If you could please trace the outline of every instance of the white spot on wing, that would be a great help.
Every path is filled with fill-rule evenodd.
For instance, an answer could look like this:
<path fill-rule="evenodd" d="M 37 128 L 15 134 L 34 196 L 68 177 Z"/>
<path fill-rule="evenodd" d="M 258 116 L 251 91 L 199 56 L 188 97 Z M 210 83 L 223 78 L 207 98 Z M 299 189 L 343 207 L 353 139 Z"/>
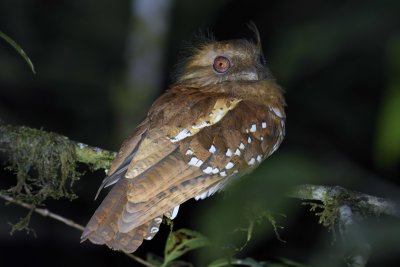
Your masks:
<path fill-rule="evenodd" d="M 228 162 L 225 167 L 227 170 L 232 168 L 234 165 L 232 162 Z"/>
<path fill-rule="evenodd" d="M 229 147 L 226 152 L 226 156 L 229 157 L 233 156 L 232 155 L 232 152 Z"/>
<path fill-rule="evenodd" d="M 203 170 L 204 173 L 209 174 L 212 172 L 212 167 L 208 166 L 207 168 Z"/>
<path fill-rule="evenodd" d="M 248 137 L 247 143 L 248 141 L 249 145 L 252 141 L 251 137 Z"/>
<path fill-rule="evenodd" d="M 200 167 L 203 163 L 203 161 L 195 157 L 192 157 L 188 164 L 192 166 Z"/>
<path fill-rule="evenodd" d="M 194 166 L 195 166 L 198 161 L 199 160 L 195 157 L 192 157 L 188 164 Z"/>
<path fill-rule="evenodd" d="M 176 217 L 178 213 L 180 205 L 179 207 L 179 205 L 177 206 L 173 209 L 172 214 L 170 218 L 172 221 L 175 217 L 176 219 Z"/>
<path fill-rule="evenodd" d="M 236 149 L 235 154 L 235 155 L 240 156 L 241 154 L 240 150 L 238 149 Z"/>
<path fill-rule="evenodd" d="M 239 148 L 242 150 L 246 149 L 245 148 L 244 144 L 242 143 L 240 143 Z"/>
<path fill-rule="evenodd" d="M 198 167 L 200 167 L 203 163 L 203 161 L 202 160 L 198 160 L 198 161 L 195 166 Z"/>
<path fill-rule="evenodd" d="M 248 161 L 248 165 L 253 165 L 255 162 L 255 158 L 254 157 L 252 158 Z"/>
<path fill-rule="evenodd" d="M 223 111 L 225 110 L 219 110 L 215 118 L 215 122 L 219 122 L 222 118 L 223 117 L 225 112 Z"/>
<path fill-rule="evenodd" d="M 207 192 L 208 191 L 204 192 L 201 194 L 195 197 L 195 200 L 202 200 L 206 198 L 207 196 Z"/>
<path fill-rule="evenodd" d="M 193 155 L 193 151 L 189 149 L 187 150 L 185 155 Z"/>
<path fill-rule="evenodd" d="M 225 171 L 221 171 L 223 172 L 220 172 L 220 174 L 223 178 L 224 177 L 227 175 Z"/>
<path fill-rule="evenodd" d="M 201 200 L 206 198 L 214 194 L 222 189 L 226 184 L 226 180 L 223 180 L 221 181 L 210 188 L 204 192 L 195 197 L 195 200 Z"/>
<path fill-rule="evenodd" d="M 212 171 L 213 174 L 217 174 L 219 171 L 219 169 L 218 168 L 214 168 Z"/>
<path fill-rule="evenodd" d="M 183 130 L 177 134 L 174 138 L 170 139 L 173 143 L 177 142 L 189 136 L 191 136 L 191 134 L 189 130 L 185 129 Z"/>
<path fill-rule="evenodd" d="M 162 218 L 160 217 L 158 217 L 154 219 L 155 222 L 159 224 L 160 223 L 162 222 Z"/>
<path fill-rule="evenodd" d="M 264 139 L 263 135 L 262 137 L 261 135 L 260 140 L 263 141 Z"/>
<path fill-rule="evenodd" d="M 255 132 L 256 130 L 256 124 L 253 124 L 250 129 L 250 132 Z"/>
<path fill-rule="evenodd" d="M 267 128 L 267 123 L 263 121 L 262 123 L 262 127 L 263 129 Z"/>
<path fill-rule="evenodd" d="M 150 229 L 150 233 L 153 234 L 158 232 L 159 230 L 159 228 L 157 227 L 153 227 Z"/>
<path fill-rule="evenodd" d="M 209 150 L 209 152 L 213 154 L 216 150 L 215 146 L 213 145 L 212 144 Z"/>
<path fill-rule="evenodd" d="M 260 155 L 257 156 L 257 161 L 260 162 L 262 162 L 262 156 Z"/>

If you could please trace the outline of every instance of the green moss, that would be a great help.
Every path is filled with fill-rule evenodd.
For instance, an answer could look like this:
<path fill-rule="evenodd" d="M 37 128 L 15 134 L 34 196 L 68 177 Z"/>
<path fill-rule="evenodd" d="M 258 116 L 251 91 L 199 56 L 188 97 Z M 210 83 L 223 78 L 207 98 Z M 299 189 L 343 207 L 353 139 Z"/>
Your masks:
<path fill-rule="evenodd" d="M 255 228 L 257 225 L 261 225 L 267 221 L 271 225 L 275 235 L 278 240 L 286 244 L 286 241 L 282 239 L 278 231 L 284 228 L 279 225 L 276 219 L 275 215 L 281 217 L 286 218 L 286 215 L 279 213 L 280 214 L 273 213 L 267 210 L 255 212 L 249 209 L 245 212 L 244 216 L 247 218 L 248 224 L 246 227 L 240 227 L 235 229 L 234 232 L 242 232 L 246 233 L 246 239 L 243 244 L 235 248 L 235 253 L 242 251 L 249 244 L 252 239 L 255 232 Z"/>
<path fill-rule="evenodd" d="M 25 230 L 27 234 L 32 233 L 36 236 L 36 235 L 35 231 L 31 228 L 29 226 L 32 214 L 33 214 L 34 209 L 30 209 L 29 212 L 16 223 L 15 224 L 11 224 L 12 228 L 10 233 L 11 235 L 15 232 L 17 231 L 21 231 Z"/>
<path fill-rule="evenodd" d="M 2 134 L 0 142 L 7 144 L 7 153 L 9 156 L 9 165 L 7 168 L 11 170 L 15 173 L 17 180 L 16 185 L 6 190 L 2 190 L 1 193 L 12 197 L 15 199 L 31 204 L 35 206 L 42 205 L 47 198 L 58 199 L 64 197 L 72 200 L 77 198 L 72 189 L 73 183 L 79 179 L 79 173 L 76 169 L 76 156 L 74 144 L 64 136 L 59 135 L 25 127 L 0 126 L 0 133 Z M 26 229 L 30 217 L 22 219 L 16 226 L 15 230 Z"/>
<path fill-rule="evenodd" d="M 322 199 L 322 203 L 311 202 L 307 202 L 303 203 L 310 206 L 310 211 L 314 212 L 317 217 L 319 217 L 318 223 L 329 229 L 328 230 L 333 233 L 333 239 L 336 240 L 336 229 L 341 227 L 340 222 L 340 207 L 346 203 L 350 204 L 353 208 L 352 202 L 354 205 L 355 200 L 351 198 L 348 193 L 344 192 L 338 187 L 333 190 L 335 190 L 334 197 L 327 195 L 333 192 L 325 193 Z"/>
<path fill-rule="evenodd" d="M 316 216 L 320 217 L 319 218 L 318 223 L 328 228 L 329 231 L 333 233 L 334 238 L 336 237 L 336 233 L 335 228 L 338 222 L 339 218 L 339 206 L 337 202 L 336 201 L 332 201 L 324 204 L 311 202 L 307 202 L 304 204 L 310 205 L 310 211 L 314 212 Z"/>
<path fill-rule="evenodd" d="M 76 157 L 77 161 L 82 162 L 89 165 L 93 170 L 97 170 L 102 168 L 104 169 L 108 169 L 116 155 L 116 154 L 117 153 L 93 147 L 92 147 L 82 143 L 76 143 L 75 148 Z"/>

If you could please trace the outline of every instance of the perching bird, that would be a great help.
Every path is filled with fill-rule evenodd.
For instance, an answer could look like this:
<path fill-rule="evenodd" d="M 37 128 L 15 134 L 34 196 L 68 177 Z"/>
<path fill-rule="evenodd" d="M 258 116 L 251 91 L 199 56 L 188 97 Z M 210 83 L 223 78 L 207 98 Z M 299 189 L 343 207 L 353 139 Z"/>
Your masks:
<path fill-rule="evenodd" d="M 285 135 L 285 104 L 281 89 L 266 67 L 257 30 L 255 30 L 257 37 L 256 43 L 246 40 L 215 41 L 211 40 L 201 42 L 187 60 L 176 82 L 160 97 L 154 102 L 146 117 L 123 144 L 100 188 L 115 185 L 98 208 L 86 227 L 81 237 L 82 241 L 87 239 L 96 244 L 104 244 L 113 249 L 130 253 L 135 251 L 142 243 L 143 239 L 151 240 L 158 231 L 163 215 L 174 219 L 181 204 L 192 198 L 203 199 L 223 189 L 230 181 L 253 170 L 279 147 Z"/>

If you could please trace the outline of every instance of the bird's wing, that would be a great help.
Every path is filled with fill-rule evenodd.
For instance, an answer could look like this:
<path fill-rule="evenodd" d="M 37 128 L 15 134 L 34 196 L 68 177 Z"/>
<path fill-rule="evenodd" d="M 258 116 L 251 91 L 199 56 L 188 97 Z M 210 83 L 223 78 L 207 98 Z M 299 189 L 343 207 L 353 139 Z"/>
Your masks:
<path fill-rule="evenodd" d="M 197 91 L 193 92 L 189 91 L 174 95 L 172 92 L 166 94 L 158 100 L 149 113 L 149 124 L 148 131 L 136 150 L 124 177 L 133 181 L 128 192 L 128 201 L 134 203 L 145 202 L 153 198 L 159 193 L 164 191 L 184 180 L 190 180 L 190 178 L 204 175 L 199 166 L 211 156 L 210 148 L 205 148 L 204 143 L 211 134 L 205 129 L 210 129 L 221 121 L 242 100 L 221 94 L 206 95 Z M 195 148 L 197 157 L 190 157 L 192 152 L 188 149 L 190 145 Z"/>
<path fill-rule="evenodd" d="M 224 179 L 208 187 L 199 195 L 195 197 L 196 200 L 205 198 L 219 191 L 236 178 L 240 177 L 250 172 L 257 167 L 260 163 L 274 152 L 280 146 L 285 134 L 285 115 L 282 106 L 272 104 L 268 106 L 258 106 L 251 102 L 243 101 L 230 113 L 226 116 L 219 127 L 210 130 L 219 133 L 214 136 L 212 145 L 216 143 L 218 148 L 211 165 L 213 171 L 217 167 L 220 175 L 228 177 L 230 179 Z M 217 157 L 221 157 L 224 159 L 219 161 Z"/>
<path fill-rule="evenodd" d="M 109 176 L 104 179 L 102 187 L 117 183 L 98 208 L 88 224 L 82 236 L 82 241 L 88 238 L 97 243 L 105 243 L 109 245 L 118 232 L 126 233 L 138 226 L 157 218 L 169 209 L 161 209 L 154 217 L 152 212 L 145 211 L 134 213 L 138 219 L 133 222 L 131 214 L 127 220 L 125 215 L 119 216 L 132 211 L 132 205 L 137 204 L 137 208 L 143 204 L 155 203 L 156 199 L 162 197 L 165 201 L 169 199 L 169 193 L 175 190 L 174 186 L 186 181 L 185 186 L 191 178 L 205 175 L 199 167 L 200 162 L 187 161 L 181 154 L 183 141 L 187 142 L 186 136 L 179 134 L 183 129 L 192 127 L 193 118 L 200 122 L 202 118 L 207 124 L 194 127 L 190 135 L 194 136 L 205 128 L 216 124 L 233 108 L 232 99 L 221 95 L 208 97 L 200 93 L 175 94 L 170 91 L 158 99 L 146 119 L 135 131 L 133 135 L 124 142 L 109 172 Z M 199 187 L 198 191 L 208 186 L 208 182 Z M 157 203 L 155 207 L 160 208 L 163 203 Z M 217 116 L 213 115 L 214 111 Z M 218 112 L 214 109 L 218 108 Z"/>
<path fill-rule="evenodd" d="M 111 247 L 131 252 L 139 246 L 144 238 L 151 238 L 158 228 L 152 226 L 159 222 L 160 217 L 191 198 L 204 194 L 231 176 L 246 172 L 260 162 L 271 153 L 283 137 L 282 118 L 264 106 L 259 106 L 225 94 L 204 94 L 191 91 L 175 95 L 171 92 L 166 94 L 156 101 L 154 107 L 150 111 L 144 127 L 121 148 L 122 156 L 118 159 L 119 165 L 112 170 L 115 174 L 125 167 L 126 171 L 123 179 L 120 179 L 92 217 L 82 237 L 84 241 L 87 237 L 96 243 L 105 243 Z M 126 240 L 123 242 L 116 242 L 117 239 Z"/>
<path fill-rule="evenodd" d="M 125 175 L 126 171 L 142 140 L 146 137 L 148 128 L 148 121 L 146 118 L 123 143 L 110 168 L 108 171 L 108 176 L 104 178 L 96 194 L 95 199 L 97 198 L 101 190 L 106 187 L 110 186 L 114 184 L 121 179 Z"/>
<path fill-rule="evenodd" d="M 172 111 L 160 110 L 150 114 L 150 124 L 154 123 L 149 129 L 148 141 L 144 140 L 133 158 L 126 174 L 126 178 L 134 180 L 129 185 L 127 203 L 121 218 L 117 221 L 121 232 L 128 232 L 153 218 L 170 210 L 189 199 L 200 195 L 228 177 L 246 173 L 253 169 L 279 146 L 284 134 L 284 118 L 283 111 L 269 108 L 226 95 L 217 94 L 204 96 L 195 94 L 185 96 L 184 98 L 174 97 L 177 102 L 167 107 L 174 107 Z"/>

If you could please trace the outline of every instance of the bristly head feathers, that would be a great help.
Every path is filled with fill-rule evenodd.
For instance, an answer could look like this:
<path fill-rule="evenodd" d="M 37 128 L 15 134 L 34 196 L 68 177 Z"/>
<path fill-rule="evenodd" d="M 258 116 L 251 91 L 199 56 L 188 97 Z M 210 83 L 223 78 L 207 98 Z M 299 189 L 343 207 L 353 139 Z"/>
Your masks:
<path fill-rule="evenodd" d="M 181 63 L 180 70 L 177 75 L 176 83 L 190 85 L 195 87 L 199 87 L 226 82 L 239 81 L 258 81 L 272 78 L 266 65 L 261 46 L 260 35 L 254 23 L 250 23 L 249 28 L 255 33 L 255 42 L 250 40 L 242 39 L 223 41 L 216 41 L 212 35 L 199 35 L 189 48 L 192 53 Z"/>

